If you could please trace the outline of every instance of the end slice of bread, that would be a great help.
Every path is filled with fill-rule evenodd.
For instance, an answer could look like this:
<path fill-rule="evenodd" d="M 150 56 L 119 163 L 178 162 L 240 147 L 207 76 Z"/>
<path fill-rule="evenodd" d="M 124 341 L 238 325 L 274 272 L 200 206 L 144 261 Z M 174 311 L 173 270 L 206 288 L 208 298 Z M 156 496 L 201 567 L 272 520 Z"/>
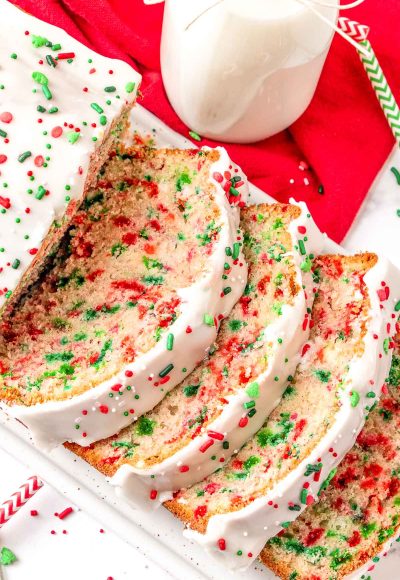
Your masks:
<path fill-rule="evenodd" d="M 307 580 L 311 578 L 318 580 L 338 580 L 357 572 L 360 578 L 372 571 L 381 554 L 387 551 L 400 532 L 400 390 L 400 335 L 396 336 L 392 366 L 379 403 L 371 397 L 371 410 L 366 423 L 355 444 L 334 473 L 329 484 L 321 494 L 319 502 L 306 509 L 304 513 L 277 536 L 271 539 L 261 554 L 261 560 L 283 580 Z"/>

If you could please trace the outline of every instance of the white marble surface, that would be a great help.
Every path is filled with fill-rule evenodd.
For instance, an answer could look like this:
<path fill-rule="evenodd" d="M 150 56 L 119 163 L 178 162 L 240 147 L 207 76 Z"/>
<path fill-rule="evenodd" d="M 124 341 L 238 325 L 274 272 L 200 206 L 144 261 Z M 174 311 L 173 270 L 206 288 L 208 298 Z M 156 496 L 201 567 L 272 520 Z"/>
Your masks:
<path fill-rule="evenodd" d="M 18 562 L 2 570 L 4 580 L 88 580 L 124 579 L 135 580 L 174 578 L 174 569 L 168 574 L 157 565 L 157 555 L 153 554 L 151 560 L 146 554 L 146 546 L 135 549 L 107 530 L 107 522 L 99 522 L 81 511 L 76 511 L 62 522 L 53 515 L 68 506 L 67 500 L 54 489 L 46 485 L 16 516 L 0 530 L 0 546 L 6 546 L 12 549 L 18 557 Z M 384 253 L 400 266 L 400 219 L 395 211 L 400 207 L 400 187 L 390 169 L 393 165 L 400 169 L 400 152 L 396 148 L 373 187 L 351 231 L 345 241 L 345 247 L 354 251 L 368 249 Z M 10 455 L 0 449 L 0 502 L 4 500 L 32 474 Z M 400 554 L 394 554 L 382 562 L 373 576 L 373 580 L 382 580 L 387 577 L 396 578 L 395 570 L 400 570 Z M 39 511 L 38 517 L 31 517 L 30 512 L 33 508 Z M 106 533 L 99 533 L 103 527 Z M 53 536 L 51 530 L 57 531 Z"/>

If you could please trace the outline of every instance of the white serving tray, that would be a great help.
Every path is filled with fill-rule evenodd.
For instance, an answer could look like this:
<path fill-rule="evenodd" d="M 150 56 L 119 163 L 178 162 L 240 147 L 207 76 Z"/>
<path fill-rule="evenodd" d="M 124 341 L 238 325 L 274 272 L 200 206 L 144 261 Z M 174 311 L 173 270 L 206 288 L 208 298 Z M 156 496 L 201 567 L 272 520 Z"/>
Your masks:
<path fill-rule="evenodd" d="M 50 454 L 45 454 L 33 446 L 27 429 L 21 424 L 0 411 L 0 447 L 17 458 L 76 505 L 113 531 L 123 539 L 141 551 L 174 578 L 181 580 L 194 580 L 201 579 L 220 580 L 225 576 L 239 579 L 253 580 L 258 579 L 269 580 L 274 577 L 262 565 L 255 563 L 246 573 L 227 573 L 226 569 L 216 563 L 198 546 L 185 539 L 182 534 L 183 525 L 162 507 L 154 511 L 135 510 L 117 497 L 105 477 L 82 460 L 63 448 L 57 449 Z M 142 134 L 152 134 L 158 146 L 173 146 L 183 148 L 193 147 L 193 143 L 170 129 L 156 117 L 140 106 L 136 106 L 132 114 L 132 128 Z M 273 202 L 272 197 L 251 185 L 250 203 Z M 388 557 L 384 566 L 386 577 L 397 578 L 395 562 L 390 566 Z M 325 251 L 330 252 L 344 251 L 338 245 L 327 239 Z M 374 580 L 379 580 L 378 574 L 374 575 Z M 383 574 L 379 577 L 383 580 Z"/>

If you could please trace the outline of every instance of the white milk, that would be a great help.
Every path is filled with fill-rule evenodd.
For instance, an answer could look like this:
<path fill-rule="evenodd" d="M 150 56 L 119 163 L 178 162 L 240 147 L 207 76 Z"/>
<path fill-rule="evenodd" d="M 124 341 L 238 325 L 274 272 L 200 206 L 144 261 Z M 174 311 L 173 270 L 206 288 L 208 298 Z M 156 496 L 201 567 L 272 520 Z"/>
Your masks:
<path fill-rule="evenodd" d="M 270 136 L 288 127 L 305 111 L 314 94 L 333 35 L 332 29 L 318 18 L 313 12 L 296 0 L 219 0 L 166 0 L 161 51 L 162 74 L 168 97 L 177 114 L 193 130 L 204 136 L 232 142 L 253 142 Z M 337 17 L 337 9 L 318 6 L 320 12 L 334 23 Z"/>

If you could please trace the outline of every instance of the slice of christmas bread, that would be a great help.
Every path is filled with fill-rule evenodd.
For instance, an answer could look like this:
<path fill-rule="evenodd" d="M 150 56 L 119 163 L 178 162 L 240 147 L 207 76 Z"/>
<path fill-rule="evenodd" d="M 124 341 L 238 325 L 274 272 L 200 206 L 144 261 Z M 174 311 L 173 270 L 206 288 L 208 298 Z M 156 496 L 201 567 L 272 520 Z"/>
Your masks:
<path fill-rule="evenodd" d="M 228 314 L 242 293 L 247 279 L 247 268 L 241 251 L 243 240 L 239 229 L 239 205 L 243 205 L 247 195 L 247 182 L 223 149 L 187 150 L 161 150 L 139 147 L 134 149 L 112 151 L 110 160 L 101 170 L 96 187 L 89 191 L 62 240 L 60 247 L 53 253 L 45 271 L 14 309 L 3 315 L 0 328 L 1 399 L 10 405 L 9 412 L 29 427 L 36 441 L 48 446 L 70 440 L 84 445 L 114 434 L 152 408 L 203 359 L 216 336 L 220 321 Z"/>
<path fill-rule="evenodd" d="M 268 539 L 274 536 L 290 521 L 296 518 L 305 507 L 315 501 L 321 484 L 352 446 L 370 408 L 378 397 L 389 370 L 392 352 L 391 335 L 394 331 L 394 309 L 399 297 L 399 273 L 384 259 L 379 259 L 373 253 L 353 257 L 323 256 L 315 261 L 314 278 L 319 280 L 319 287 L 312 313 L 312 328 L 309 341 L 303 348 L 301 362 L 293 379 L 289 381 L 282 401 L 261 429 L 225 467 L 199 484 L 178 493 L 173 501 L 165 505 L 191 527 L 185 533 L 200 543 L 230 568 L 244 568 L 259 554 Z"/>
<path fill-rule="evenodd" d="M 382 554 L 388 550 L 390 543 L 397 539 L 400 529 L 400 336 L 398 334 L 391 370 L 380 401 L 371 411 L 368 419 L 354 446 L 337 469 L 332 472 L 327 483 L 323 487 L 319 502 L 306 509 L 304 513 L 277 536 L 271 539 L 261 554 L 261 559 L 281 578 L 287 580 L 337 580 L 357 571 L 357 577 L 367 578 Z"/>
<path fill-rule="evenodd" d="M 243 296 L 223 323 L 216 342 L 207 359 L 151 412 L 114 437 L 99 443 L 89 449 L 75 450 L 107 475 L 114 475 L 112 482 L 126 498 L 142 504 L 144 500 L 165 499 L 166 495 L 200 480 L 217 469 L 256 432 L 279 401 L 288 379 L 294 372 L 300 357 L 299 351 L 309 335 L 309 308 L 313 299 L 313 284 L 311 266 L 312 255 L 320 250 L 323 240 L 304 204 L 300 205 L 257 205 L 243 210 L 241 224 L 244 231 L 244 252 L 249 265 L 248 283 Z"/>
<path fill-rule="evenodd" d="M 0 47 L 1 58 L 0 85 L 0 309 L 13 308 L 21 295 L 43 269 L 47 257 L 57 244 L 89 188 L 94 186 L 97 174 L 117 140 L 123 135 L 141 77 L 126 63 L 101 56 L 81 44 L 60 29 L 40 21 L 23 12 L 8 2 L 2 0 Z"/>

